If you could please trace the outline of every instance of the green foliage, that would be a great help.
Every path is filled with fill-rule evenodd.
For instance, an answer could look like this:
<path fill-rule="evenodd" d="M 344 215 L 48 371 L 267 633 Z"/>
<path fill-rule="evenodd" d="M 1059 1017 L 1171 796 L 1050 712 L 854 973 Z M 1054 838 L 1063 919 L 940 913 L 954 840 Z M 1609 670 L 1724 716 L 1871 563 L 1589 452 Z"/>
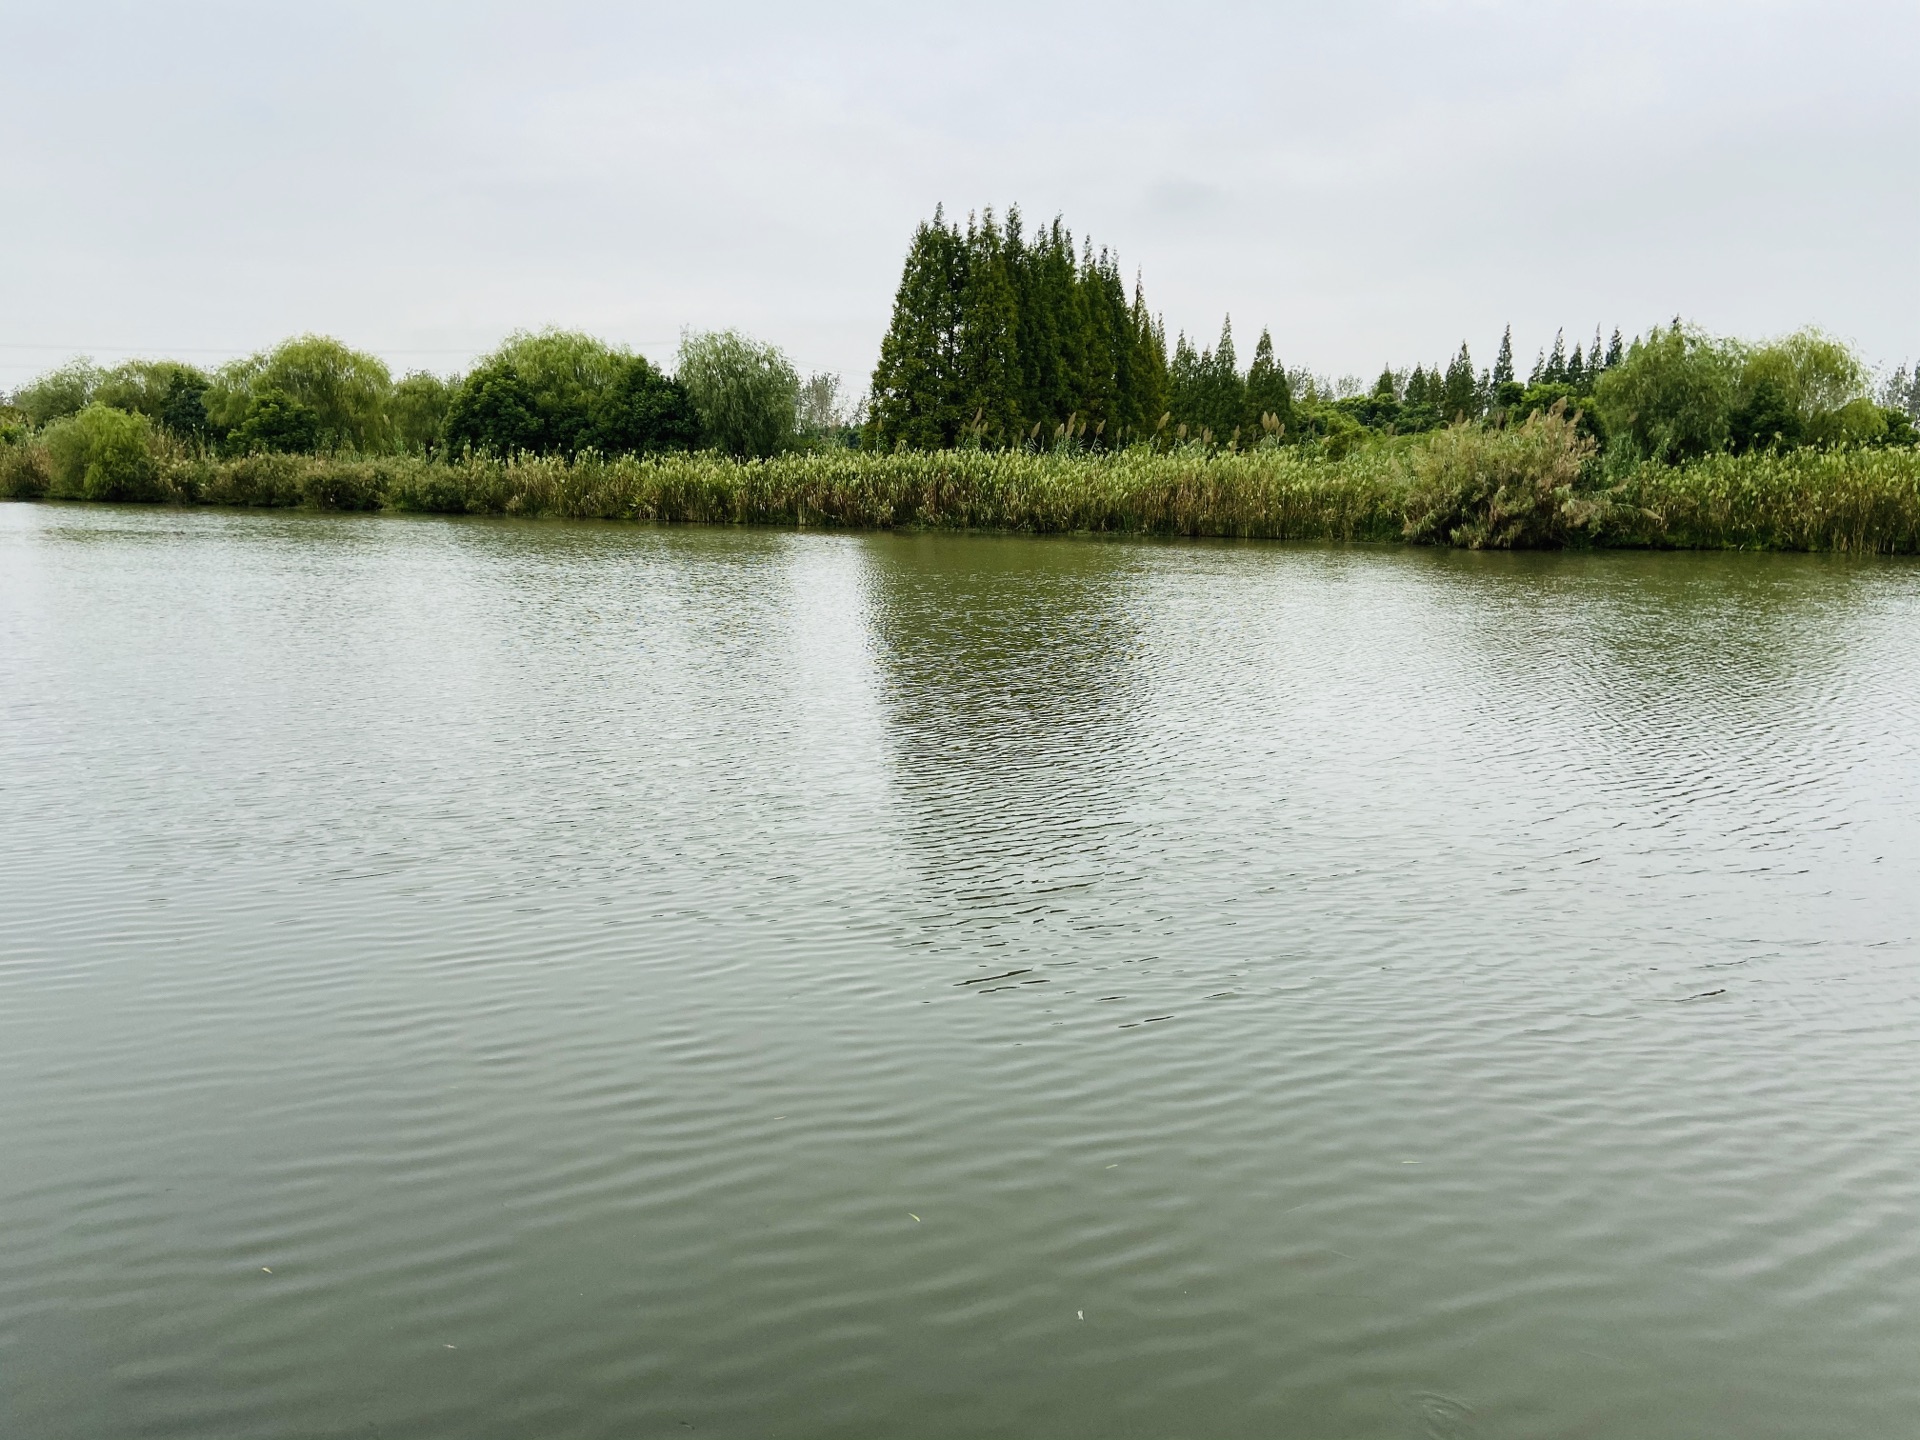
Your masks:
<path fill-rule="evenodd" d="M 306 335 L 285 341 L 275 349 L 222 367 L 215 375 L 203 401 L 210 425 L 216 433 L 236 432 L 247 424 L 257 397 L 276 392 L 299 411 L 311 415 L 315 429 L 314 441 L 300 448 L 375 452 L 388 446 L 390 434 L 385 406 L 393 385 L 385 364 L 370 354 L 356 351 L 329 337 Z M 256 425 L 251 433 L 258 434 L 271 426 Z M 298 424 L 289 433 L 305 433 Z M 253 448 L 250 439 L 242 447 Z"/>
<path fill-rule="evenodd" d="M 182 435 L 197 436 L 206 430 L 203 406 L 196 417 L 193 401 L 204 395 L 210 381 L 204 372 L 183 362 L 132 360 L 103 373 L 93 393 L 93 400 L 126 411 L 143 415 L 151 421 L 173 430 L 178 427 L 169 421 L 170 411 L 179 424 Z"/>
<path fill-rule="evenodd" d="M 794 367 L 779 347 L 759 344 L 736 330 L 690 333 L 681 340 L 676 378 L 688 394 L 706 437 L 720 450 L 741 457 L 766 457 L 789 447 L 795 439 L 800 382 Z"/>
<path fill-rule="evenodd" d="M 1629 345 L 1618 363 L 1607 367 L 1595 389 L 1596 404 L 1607 432 L 1622 438 L 1630 457 L 1677 463 L 1729 448 L 1736 453 L 1791 449 L 1800 444 L 1882 444 L 1889 433 L 1881 408 L 1866 398 L 1867 373 L 1847 346 L 1814 330 L 1803 330 L 1758 346 L 1714 338 L 1677 322 Z"/>
<path fill-rule="evenodd" d="M 268 386 L 253 390 L 239 422 L 228 432 L 226 444 L 235 453 L 279 452 L 309 453 L 321 448 L 323 433 L 318 413 L 281 388 Z"/>
<path fill-rule="evenodd" d="M 1605 371 L 1595 390 L 1595 405 L 1607 431 L 1629 445 L 1634 455 L 1667 463 L 1683 461 L 1725 448 L 1731 434 L 1731 417 L 1739 376 L 1739 358 L 1729 347 L 1677 321 L 1671 327 L 1657 328 L 1628 348 L 1620 364 Z"/>
<path fill-rule="evenodd" d="M 1201 443 L 1224 446 L 1238 442 L 1248 407 L 1246 384 L 1239 372 L 1229 316 L 1215 347 L 1196 354 L 1183 336 L 1176 352 L 1170 378 L 1170 406 L 1174 421 L 1186 427 L 1189 438 Z"/>
<path fill-rule="evenodd" d="M 1250 437 L 1280 440 L 1294 425 L 1292 385 L 1284 368 L 1275 357 L 1270 331 L 1262 330 L 1245 384 L 1243 432 Z"/>
<path fill-rule="evenodd" d="M 1016 208 L 1001 227 L 991 211 L 969 220 L 964 231 L 937 210 L 933 220 L 915 229 L 871 388 L 867 440 L 875 448 L 933 448 L 1081 443 L 1109 448 L 1152 433 L 1171 402 L 1163 329 L 1149 314 L 1138 282 L 1130 303 L 1116 257 L 1084 245 L 1078 254 L 1061 220 L 1027 234 Z"/>
<path fill-rule="evenodd" d="M 861 418 L 859 401 L 849 402 L 842 398 L 840 375 L 815 371 L 802 385 L 798 397 L 797 422 L 800 441 L 816 448 L 858 446 Z"/>
<path fill-rule="evenodd" d="M 502 456 L 525 452 L 550 453 L 564 446 L 555 436 L 563 427 L 547 425 L 538 397 L 511 362 L 495 357 L 471 371 L 451 397 L 444 428 L 447 444 Z M 581 426 L 564 426 L 568 439 L 577 439 Z M 584 423 L 584 408 L 578 414 Z"/>
<path fill-rule="evenodd" d="M 1444 543 L 1476 549 L 1557 547 L 1590 535 L 1609 508 L 1581 483 L 1595 447 L 1579 433 L 1574 421 L 1557 408 L 1553 413 L 1532 415 L 1518 425 L 1499 427 L 1464 422 L 1437 434 L 1413 459 L 1414 481 L 1406 500 L 1405 537 L 1421 543 Z"/>
<path fill-rule="evenodd" d="M 691 447 L 699 442 L 698 423 L 685 390 L 641 357 L 576 332 L 517 333 L 478 365 L 448 396 L 444 431 L 448 445 L 503 456 L 521 453 L 570 455 L 590 448 L 605 454 L 646 453 Z"/>
<path fill-rule="evenodd" d="M 701 423 L 688 390 L 677 378 L 666 377 L 641 356 L 624 356 L 609 385 L 596 399 L 590 411 L 592 425 L 587 438 L 592 448 L 605 455 L 648 454 L 697 448 L 703 441 Z"/>
<path fill-rule="evenodd" d="M 1729 416 L 1729 442 L 1735 454 L 1756 450 L 1792 449 L 1804 440 L 1806 427 L 1803 417 L 1779 377 L 1762 372 L 1744 384 Z"/>
<path fill-rule="evenodd" d="M 444 435 L 453 387 L 447 380 L 427 372 L 417 371 L 408 374 L 393 386 L 387 405 L 390 432 L 396 448 L 404 452 L 431 453 Z"/>
<path fill-rule="evenodd" d="M 11 403 L 36 427 L 48 425 L 60 419 L 77 414 L 90 403 L 104 373 L 87 359 L 78 358 L 36 379 L 15 393 Z"/>
<path fill-rule="evenodd" d="M 47 427 L 44 439 L 50 466 L 49 494 L 65 498 L 111 501 L 131 501 L 158 498 L 157 473 L 151 445 L 153 427 L 146 417 L 94 402 L 76 414 L 59 419 Z"/>
<path fill-rule="evenodd" d="M 708 523 L 819 526 L 927 526 L 1344 541 L 1409 539 L 1462 546 L 1576 544 L 1920 552 L 1920 448 L 1884 445 L 1715 454 L 1679 467 L 1646 462 L 1610 470 L 1604 491 L 1584 440 L 1564 416 L 1540 416 L 1503 428 L 1496 422 L 1340 450 L 1330 435 L 1305 444 L 1231 450 L 1137 445 L 1118 450 L 962 450 L 880 453 L 833 447 L 744 462 L 709 451 L 644 457 L 459 455 L 450 460 L 269 453 L 230 457 L 193 453 L 150 431 L 144 459 L 124 442 L 100 447 L 126 467 L 116 483 L 101 468 L 90 491 L 99 498 Z M 0 495 L 88 495 L 86 457 L 78 462 L 78 487 L 52 485 L 47 439 L 85 428 L 73 422 L 0 445 Z M 98 406 L 112 424 L 141 428 L 144 419 Z"/>
<path fill-rule="evenodd" d="M 0 412 L 0 499 L 36 499 L 45 495 L 51 482 L 50 460 L 44 443 L 35 437 L 23 414 L 9 408 Z"/>

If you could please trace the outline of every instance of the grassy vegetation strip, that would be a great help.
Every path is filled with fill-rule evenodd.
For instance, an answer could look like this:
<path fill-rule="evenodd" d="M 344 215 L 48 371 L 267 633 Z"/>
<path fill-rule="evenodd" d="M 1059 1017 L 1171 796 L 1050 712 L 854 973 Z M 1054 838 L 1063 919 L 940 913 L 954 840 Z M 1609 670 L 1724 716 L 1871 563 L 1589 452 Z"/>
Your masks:
<path fill-rule="evenodd" d="M 1803 450 L 1782 455 L 1713 456 L 1682 466 L 1646 464 L 1609 478 L 1582 464 L 1575 442 L 1518 427 L 1511 432 L 1465 431 L 1425 445 L 1369 446 L 1336 460 L 1307 447 L 1225 452 L 1131 450 L 1101 455 L 974 450 L 881 454 L 848 450 L 791 454 L 754 462 L 701 451 L 653 458 L 470 458 L 446 463 L 419 458 L 264 454 L 224 459 L 165 454 L 110 475 L 94 470 L 63 474 L 30 444 L 0 448 L 0 496 L 196 504 L 849 528 L 925 527 L 1342 541 L 1422 540 L 1442 544 L 1749 548 L 1913 553 L 1920 550 L 1920 448 Z"/>

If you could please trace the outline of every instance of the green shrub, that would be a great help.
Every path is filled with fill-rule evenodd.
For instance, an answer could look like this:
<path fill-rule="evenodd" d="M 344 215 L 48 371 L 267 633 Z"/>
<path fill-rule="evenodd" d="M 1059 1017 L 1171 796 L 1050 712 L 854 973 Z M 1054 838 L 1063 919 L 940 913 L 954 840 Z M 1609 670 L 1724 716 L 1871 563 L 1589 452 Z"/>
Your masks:
<path fill-rule="evenodd" d="M 361 511 L 381 508 L 389 476 L 388 471 L 378 463 L 363 461 L 337 461 L 308 464 L 300 480 L 300 493 L 303 503 L 316 509 Z"/>
<path fill-rule="evenodd" d="M 302 480 L 308 463 L 303 457 L 285 453 L 257 452 L 252 454 L 222 460 L 210 467 L 195 493 L 203 503 L 255 507 L 291 507 L 302 503 L 304 496 Z"/>
<path fill-rule="evenodd" d="M 46 428 L 44 438 L 50 461 L 51 484 L 47 493 L 64 498 L 122 501 L 146 501 L 164 498 L 152 449 L 152 426 L 145 416 L 97 403 Z"/>
<path fill-rule="evenodd" d="M 1533 414 L 1516 426 L 1496 427 L 1469 422 L 1439 433 L 1413 456 L 1414 481 L 1405 501 L 1405 536 L 1415 542 L 1481 548 L 1551 548 L 1591 536 L 1608 506 L 1581 484 L 1595 448 L 1559 404 L 1551 412 Z"/>
<path fill-rule="evenodd" d="M 51 481 L 50 458 L 44 444 L 21 423 L 10 421 L 0 425 L 0 499 L 36 499 L 46 495 Z"/>

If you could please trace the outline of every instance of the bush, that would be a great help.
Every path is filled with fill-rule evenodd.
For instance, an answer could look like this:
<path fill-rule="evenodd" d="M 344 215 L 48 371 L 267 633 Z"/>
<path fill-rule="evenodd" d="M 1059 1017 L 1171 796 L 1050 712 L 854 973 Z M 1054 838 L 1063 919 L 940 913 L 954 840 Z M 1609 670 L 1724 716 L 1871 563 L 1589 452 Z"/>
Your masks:
<path fill-rule="evenodd" d="M 1405 536 L 1411 541 L 1478 548 L 1555 548 L 1591 534 L 1608 509 L 1604 500 L 1583 491 L 1582 482 L 1595 448 L 1560 405 L 1550 412 L 1534 414 L 1516 426 L 1492 427 L 1469 421 L 1439 433 L 1413 457 L 1414 479 L 1406 500 Z"/>
<path fill-rule="evenodd" d="M 47 493 L 66 498 L 126 501 L 154 500 L 162 497 L 152 450 L 152 426 L 145 416 L 94 403 L 77 414 L 54 423 L 44 432 L 52 482 Z"/>
<path fill-rule="evenodd" d="M 794 366 L 776 346 L 758 344 L 736 330 L 691 333 L 682 340 L 676 377 L 690 398 L 708 442 L 736 456 L 766 457 L 790 446 L 796 435 L 800 381 Z"/>
<path fill-rule="evenodd" d="M 45 446 L 32 436 L 22 422 L 7 421 L 0 424 L 0 499 L 36 499 L 46 495 L 51 479 L 50 461 Z"/>

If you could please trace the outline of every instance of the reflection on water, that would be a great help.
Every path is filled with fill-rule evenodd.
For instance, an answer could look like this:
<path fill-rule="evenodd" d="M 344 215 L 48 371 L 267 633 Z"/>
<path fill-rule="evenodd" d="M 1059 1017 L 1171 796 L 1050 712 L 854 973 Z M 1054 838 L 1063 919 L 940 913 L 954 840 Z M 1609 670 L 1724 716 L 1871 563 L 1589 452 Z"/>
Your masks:
<path fill-rule="evenodd" d="M 0 530 L 0 1433 L 25 1436 L 534 1435 L 1858 1436 L 1911 1430 L 1920 1303 L 1916 919 L 1920 593 L 1910 564 L 1738 555 L 1522 556 L 216 514 L 7 505 Z"/>

